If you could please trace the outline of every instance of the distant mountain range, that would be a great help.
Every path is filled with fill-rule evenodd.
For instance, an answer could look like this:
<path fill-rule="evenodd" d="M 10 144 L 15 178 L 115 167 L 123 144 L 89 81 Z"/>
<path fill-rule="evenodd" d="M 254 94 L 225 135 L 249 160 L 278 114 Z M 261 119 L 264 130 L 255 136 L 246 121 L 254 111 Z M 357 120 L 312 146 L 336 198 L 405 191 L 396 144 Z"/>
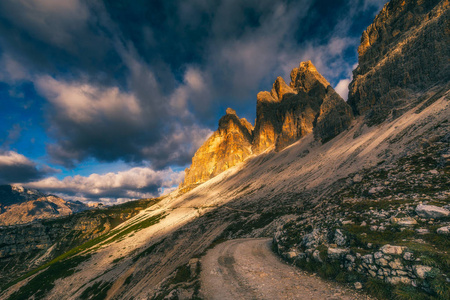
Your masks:
<path fill-rule="evenodd" d="M 67 201 L 57 196 L 45 194 L 37 190 L 32 189 L 28 189 L 18 185 L 2 185 L 0 188 L 0 226 L 22 224 L 41 219 L 45 219 L 65 216 L 88 209 L 88 206 L 80 202 Z"/>
<path fill-rule="evenodd" d="M 197 151 L 180 189 L 153 201 L 130 202 L 121 207 L 89 211 L 52 221 L 0 229 L 0 265 L 2 284 L 1 299 L 202 299 L 201 260 L 208 249 L 228 239 L 274 237 L 274 251 L 293 264 L 333 280 L 350 285 L 384 299 L 448 299 L 449 258 L 450 202 L 450 5 L 448 0 L 393 0 L 386 4 L 362 36 L 359 50 L 359 66 L 354 70 L 347 103 L 342 99 L 310 62 L 303 62 L 292 71 L 289 86 L 280 78 L 276 79 L 271 91 L 260 92 L 257 97 L 255 127 L 230 108 L 219 121 L 218 129 Z M 43 198 L 26 191 L 19 192 L 10 187 L 5 198 L 10 207 L 35 202 Z M 239 264 L 225 253 L 221 257 L 232 273 Z M 261 272 L 252 278 L 257 281 L 259 277 L 273 275 Z M 64 239 L 54 234 L 65 230 Z M 263 261 L 266 257 L 256 253 L 255 257 Z"/>

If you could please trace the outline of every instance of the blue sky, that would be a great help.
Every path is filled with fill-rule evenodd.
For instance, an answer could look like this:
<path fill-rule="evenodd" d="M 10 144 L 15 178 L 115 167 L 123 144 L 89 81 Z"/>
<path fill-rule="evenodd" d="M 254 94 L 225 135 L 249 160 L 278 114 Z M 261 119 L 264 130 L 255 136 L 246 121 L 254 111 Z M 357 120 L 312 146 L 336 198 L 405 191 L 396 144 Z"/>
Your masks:
<path fill-rule="evenodd" d="M 19 183 L 72 199 L 88 201 L 120 202 L 135 198 L 155 196 L 178 185 L 195 151 L 217 126 L 217 122 L 228 106 L 234 108 L 240 116 L 254 121 L 257 91 L 270 89 L 275 78 L 280 75 L 289 81 L 289 72 L 302 61 L 310 60 L 345 99 L 352 70 L 357 62 L 357 47 L 362 33 L 386 1 L 382 0 L 316 1 L 255 1 L 210 1 L 206 0 L 176 1 L 3 0 L 0 6 L 0 184 Z"/>

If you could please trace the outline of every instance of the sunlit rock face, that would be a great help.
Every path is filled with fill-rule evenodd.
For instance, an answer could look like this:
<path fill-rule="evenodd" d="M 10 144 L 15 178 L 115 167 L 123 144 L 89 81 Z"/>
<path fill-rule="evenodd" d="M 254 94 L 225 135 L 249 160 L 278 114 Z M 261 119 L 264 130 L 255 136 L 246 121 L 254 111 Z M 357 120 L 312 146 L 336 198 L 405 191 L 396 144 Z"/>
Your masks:
<path fill-rule="evenodd" d="M 225 115 L 219 121 L 219 127 L 207 141 L 198 149 L 193 158 L 191 167 L 185 170 L 185 179 L 180 188 L 185 191 L 193 188 L 197 185 L 204 182 L 239 163 L 252 154 L 251 147 L 252 134 L 253 126 L 244 118 L 240 119 L 234 110 L 228 108 Z"/>
<path fill-rule="evenodd" d="M 247 120 L 238 118 L 235 111 L 227 108 L 227 114 L 219 120 L 219 129 L 199 148 L 193 158 L 191 167 L 186 170 L 185 180 L 181 186 L 181 192 L 189 190 L 243 161 L 250 155 L 260 153 L 269 149 L 279 151 L 295 142 L 304 136 L 313 132 L 316 139 L 324 143 L 346 129 L 350 125 L 352 118 L 351 108 L 346 103 L 334 90 L 327 81 L 317 70 L 310 61 L 301 63 L 299 67 L 292 70 L 291 75 L 291 81 L 288 86 L 280 76 L 275 81 L 271 91 L 264 91 L 257 94 L 256 118 L 255 129 Z"/>
<path fill-rule="evenodd" d="M 431 87 L 442 86 L 450 82 L 450 5 L 448 0 L 392 0 L 385 6 L 361 37 L 361 44 L 358 49 L 359 57 L 359 66 L 353 71 L 353 80 L 350 85 L 348 102 L 356 114 L 365 115 L 370 124 L 376 124 L 386 119 L 392 111 L 397 114 L 416 103 L 410 99 L 418 99 L 417 94 L 426 91 Z"/>
<path fill-rule="evenodd" d="M 352 118 L 352 113 L 350 108 L 342 98 L 337 94 L 324 77 L 320 74 L 310 61 L 301 63 L 299 67 L 292 70 L 289 87 L 280 76 L 273 85 L 271 92 L 260 92 L 257 97 L 257 116 L 252 149 L 256 153 L 261 152 L 272 146 L 278 151 L 288 146 L 302 137 L 314 131 L 316 139 L 326 141 L 340 133 L 350 125 Z"/>

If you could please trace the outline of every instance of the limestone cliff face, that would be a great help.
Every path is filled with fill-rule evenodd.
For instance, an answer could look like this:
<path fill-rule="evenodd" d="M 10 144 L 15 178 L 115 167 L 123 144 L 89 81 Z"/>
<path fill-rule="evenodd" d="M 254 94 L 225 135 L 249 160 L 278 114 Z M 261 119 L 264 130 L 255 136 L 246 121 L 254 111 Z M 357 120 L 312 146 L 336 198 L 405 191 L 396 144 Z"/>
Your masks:
<path fill-rule="evenodd" d="M 257 116 L 252 149 L 255 153 L 259 153 L 273 146 L 278 151 L 288 146 L 302 137 L 314 131 L 317 140 L 326 141 L 340 133 L 348 127 L 352 119 L 351 109 L 345 102 L 333 89 L 325 78 L 320 74 L 312 63 L 310 61 L 301 63 L 299 67 L 292 70 L 289 87 L 280 76 L 273 85 L 271 92 L 259 92 L 257 99 Z"/>
<path fill-rule="evenodd" d="M 219 121 L 219 127 L 207 141 L 198 149 L 193 158 L 191 167 L 185 170 L 185 179 L 181 186 L 182 189 L 187 190 L 191 189 L 197 185 L 204 182 L 241 162 L 247 157 L 252 154 L 251 147 L 252 134 L 253 126 L 245 119 L 240 119 L 232 109 L 228 108 L 225 115 Z"/>
<path fill-rule="evenodd" d="M 335 92 L 328 82 L 317 70 L 309 60 L 301 63 L 299 67 L 292 70 L 290 86 L 286 84 L 282 77 L 278 77 L 275 81 L 271 90 L 258 93 L 257 97 L 256 118 L 255 129 L 244 119 L 239 119 L 233 109 L 227 109 L 227 114 L 220 119 L 218 129 L 199 149 L 193 157 L 191 167 L 186 170 L 185 180 L 180 187 L 181 192 L 187 191 L 243 161 L 252 154 L 258 154 L 269 149 L 279 151 L 295 142 L 304 136 L 313 132 L 316 139 L 325 142 L 337 135 L 349 126 L 353 117 L 350 106 Z"/>
<path fill-rule="evenodd" d="M 429 89 L 434 86 L 441 86 L 447 84 L 450 80 L 450 5 L 448 0 L 392 0 L 385 6 L 361 37 L 361 44 L 358 49 L 359 57 L 359 65 L 353 72 L 353 80 L 350 85 L 348 102 L 356 114 L 365 115 L 369 123 L 376 124 L 386 119 L 392 111 L 405 109 L 415 104 L 411 99 L 417 99 L 416 95 Z"/>

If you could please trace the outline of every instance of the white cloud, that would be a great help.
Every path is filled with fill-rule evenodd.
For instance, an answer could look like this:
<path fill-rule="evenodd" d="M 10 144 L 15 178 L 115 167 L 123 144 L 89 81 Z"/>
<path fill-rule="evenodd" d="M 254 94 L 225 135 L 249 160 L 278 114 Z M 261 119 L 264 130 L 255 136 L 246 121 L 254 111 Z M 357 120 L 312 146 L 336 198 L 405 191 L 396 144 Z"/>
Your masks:
<path fill-rule="evenodd" d="M 114 87 L 102 89 L 88 84 L 76 83 L 69 83 L 55 80 L 54 78 L 48 76 L 44 76 L 38 78 L 35 82 L 39 92 L 45 96 L 58 110 L 58 113 L 71 120 L 77 123 L 93 122 L 100 118 L 114 120 L 122 116 L 126 116 L 131 119 L 141 118 L 141 110 L 138 100 L 131 94 L 120 92 L 118 88 Z"/>
<path fill-rule="evenodd" d="M 104 174 L 92 174 L 88 176 L 68 176 L 61 180 L 54 177 L 50 177 L 27 184 L 27 187 L 39 189 L 48 192 L 56 193 L 64 197 L 65 199 L 86 201 L 89 200 L 101 200 L 105 202 L 112 202 L 129 200 L 133 199 L 154 197 L 164 192 L 164 189 L 172 189 L 180 184 L 184 176 L 184 172 L 175 172 L 170 168 L 158 171 L 144 167 L 136 167 L 128 170 L 115 173 L 111 172 Z"/>
<path fill-rule="evenodd" d="M 351 79 L 343 79 L 341 80 L 340 80 L 334 89 L 344 100 L 347 100 L 348 96 L 348 87 L 351 81 Z"/>
<path fill-rule="evenodd" d="M 36 164 L 31 161 L 27 158 L 25 156 L 13 151 L 7 151 L 1 154 L 0 155 L 0 166 L 9 166 L 18 165 L 35 166 Z"/>

